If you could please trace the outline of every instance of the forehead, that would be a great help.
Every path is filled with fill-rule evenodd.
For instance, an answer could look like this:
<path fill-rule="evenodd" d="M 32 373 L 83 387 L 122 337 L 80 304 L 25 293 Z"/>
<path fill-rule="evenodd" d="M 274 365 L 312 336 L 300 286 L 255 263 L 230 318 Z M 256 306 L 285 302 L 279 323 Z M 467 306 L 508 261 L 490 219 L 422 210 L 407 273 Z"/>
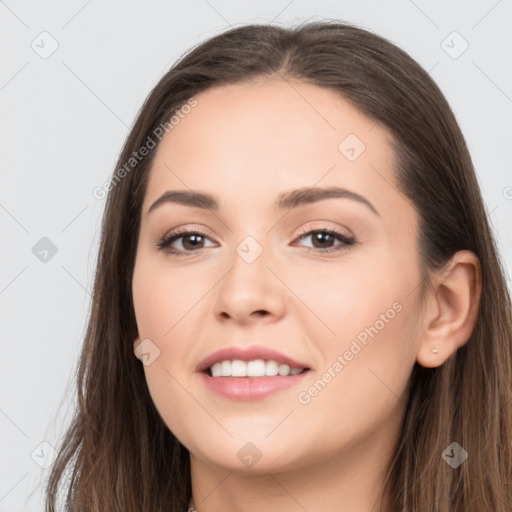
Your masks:
<path fill-rule="evenodd" d="M 272 79 L 233 84 L 211 88 L 196 96 L 197 105 L 187 111 L 162 139 L 151 169 L 144 206 L 166 190 L 190 188 L 214 192 L 221 197 L 230 195 L 248 201 L 269 197 L 269 203 L 279 191 L 292 188 L 336 185 L 355 189 L 371 196 L 398 193 L 393 189 L 394 175 L 393 169 L 394 157 L 390 142 L 390 134 L 376 121 L 365 116 L 335 91 L 293 80 L 288 81 Z M 382 191 L 386 181 L 390 190 Z"/>

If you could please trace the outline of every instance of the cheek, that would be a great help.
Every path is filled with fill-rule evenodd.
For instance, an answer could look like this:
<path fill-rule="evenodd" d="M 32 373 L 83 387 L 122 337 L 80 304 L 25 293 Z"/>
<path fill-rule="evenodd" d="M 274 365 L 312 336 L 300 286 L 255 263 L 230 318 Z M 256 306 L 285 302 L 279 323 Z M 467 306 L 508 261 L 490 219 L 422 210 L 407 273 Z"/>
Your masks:
<path fill-rule="evenodd" d="M 308 405 L 315 414 L 334 419 L 344 415 L 328 404 L 339 403 L 362 418 L 366 412 L 371 415 L 395 406 L 398 398 L 405 392 L 410 374 L 414 365 L 416 350 L 415 327 L 419 304 L 416 294 L 411 292 L 419 278 L 412 263 L 404 267 L 401 262 L 383 253 L 380 258 L 374 258 L 370 261 L 355 261 L 324 274 L 311 272 L 296 283 L 299 296 L 308 298 L 307 305 L 323 321 L 314 340 L 324 365 L 315 373 L 316 380 L 310 388 L 302 388 L 303 395 L 298 397 L 299 403 Z M 305 332 L 313 333 L 312 324 L 318 320 L 312 315 L 305 315 L 302 321 Z M 404 268 L 410 268 L 409 273 L 404 272 Z"/>
<path fill-rule="evenodd" d="M 142 252 L 138 256 L 134 271 L 132 291 L 137 325 L 140 339 L 149 339 L 157 346 L 158 356 L 144 370 L 149 392 L 157 409 L 169 428 L 181 437 L 188 439 L 190 432 L 183 428 L 183 412 L 194 410 L 198 407 L 187 391 L 190 387 L 189 379 L 198 360 L 194 353 L 194 342 L 201 338 L 200 332 L 205 320 L 204 308 L 206 295 L 217 280 L 214 275 L 210 277 L 206 272 L 200 273 L 171 270 L 165 258 L 148 257 Z M 187 430 L 192 429 L 187 423 Z"/>
<path fill-rule="evenodd" d="M 207 276 L 192 273 L 185 271 L 181 272 L 171 269 L 164 258 L 154 258 L 149 264 L 149 258 L 141 257 L 135 267 L 133 281 L 133 296 L 136 318 L 140 336 L 151 338 L 162 343 L 174 336 L 175 331 L 180 324 L 188 322 L 190 313 L 194 316 L 194 306 L 198 304 L 207 292 L 209 288 Z"/>
<path fill-rule="evenodd" d="M 341 336 L 338 342 L 330 344 L 325 351 L 325 366 L 318 371 L 308 384 L 297 391 L 297 412 L 303 415 L 305 421 L 314 417 L 321 425 L 336 425 L 335 429 L 325 429 L 324 436 L 331 437 L 332 443 L 338 442 L 341 435 L 352 443 L 374 435 L 383 435 L 390 424 L 399 421 L 403 414 L 407 399 L 408 383 L 415 359 L 411 334 L 411 306 L 404 304 L 399 305 L 395 303 L 395 308 L 376 309 L 377 316 L 366 313 L 367 320 L 360 324 L 354 323 L 347 319 L 347 328 L 354 332 L 353 336 Z M 388 323 L 378 317 L 382 312 Z"/>
<path fill-rule="evenodd" d="M 309 323 L 309 328 L 315 323 L 319 324 L 319 340 L 331 342 L 339 347 L 365 329 L 380 319 L 380 315 L 391 309 L 388 316 L 395 318 L 395 311 L 391 308 L 396 301 L 403 303 L 408 283 L 413 281 L 412 276 L 407 276 L 387 254 L 374 254 L 370 256 L 357 254 L 347 256 L 345 260 L 322 265 L 317 262 L 313 265 L 309 264 L 308 268 L 294 269 L 283 275 L 283 280 L 288 283 L 300 301 L 296 301 L 297 306 L 304 310 L 300 316 L 298 310 L 293 312 L 298 320 Z"/>

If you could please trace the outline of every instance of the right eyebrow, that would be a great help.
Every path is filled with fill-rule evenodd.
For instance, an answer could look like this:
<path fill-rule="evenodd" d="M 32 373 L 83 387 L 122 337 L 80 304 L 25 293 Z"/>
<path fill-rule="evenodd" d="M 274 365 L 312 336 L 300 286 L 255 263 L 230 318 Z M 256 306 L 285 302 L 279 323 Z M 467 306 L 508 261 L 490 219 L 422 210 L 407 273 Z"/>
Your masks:
<path fill-rule="evenodd" d="M 196 191 L 178 190 L 169 190 L 156 200 L 147 211 L 146 215 L 165 203 L 174 203 L 196 208 L 209 209 L 216 211 L 219 209 L 219 201 L 212 195 Z"/>

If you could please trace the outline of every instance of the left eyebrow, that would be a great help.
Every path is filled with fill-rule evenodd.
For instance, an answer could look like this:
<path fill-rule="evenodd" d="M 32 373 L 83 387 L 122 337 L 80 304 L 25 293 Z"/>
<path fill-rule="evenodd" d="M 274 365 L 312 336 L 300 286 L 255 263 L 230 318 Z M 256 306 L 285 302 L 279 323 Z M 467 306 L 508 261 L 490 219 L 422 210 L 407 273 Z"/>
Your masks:
<path fill-rule="evenodd" d="M 278 209 L 291 209 L 328 199 L 335 198 L 341 198 L 353 200 L 365 205 L 375 214 L 379 216 L 378 212 L 372 204 L 364 197 L 347 189 L 338 187 L 318 188 L 319 187 L 305 188 L 290 190 L 279 195 L 273 206 Z M 146 215 L 165 203 L 174 203 L 196 208 L 207 209 L 218 211 L 220 203 L 216 197 L 210 194 L 191 190 L 174 190 L 166 192 L 151 205 Z"/>
<path fill-rule="evenodd" d="M 288 209 L 295 208 L 323 200 L 333 198 L 344 198 L 353 200 L 365 205 L 375 214 L 379 217 L 379 214 L 375 207 L 364 197 L 354 192 L 344 188 L 336 187 L 321 188 L 316 187 L 312 188 L 302 188 L 286 192 L 280 195 L 274 206 L 280 209 Z"/>

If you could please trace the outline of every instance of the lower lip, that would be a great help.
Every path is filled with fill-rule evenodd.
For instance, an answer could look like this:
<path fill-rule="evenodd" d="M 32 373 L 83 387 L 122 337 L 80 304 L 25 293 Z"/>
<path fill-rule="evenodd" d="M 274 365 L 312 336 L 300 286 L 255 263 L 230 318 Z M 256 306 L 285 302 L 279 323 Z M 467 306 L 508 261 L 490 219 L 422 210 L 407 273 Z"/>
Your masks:
<path fill-rule="evenodd" d="M 278 391 L 290 388 L 298 384 L 309 372 L 309 370 L 300 374 L 287 376 L 257 377 L 253 378 L 247 377 L 211 377 L 208 373 L 200 372 L 200 377 L 209 389 L 219 394 L 231 399 L 247 401 L 261 399 Z"/>

